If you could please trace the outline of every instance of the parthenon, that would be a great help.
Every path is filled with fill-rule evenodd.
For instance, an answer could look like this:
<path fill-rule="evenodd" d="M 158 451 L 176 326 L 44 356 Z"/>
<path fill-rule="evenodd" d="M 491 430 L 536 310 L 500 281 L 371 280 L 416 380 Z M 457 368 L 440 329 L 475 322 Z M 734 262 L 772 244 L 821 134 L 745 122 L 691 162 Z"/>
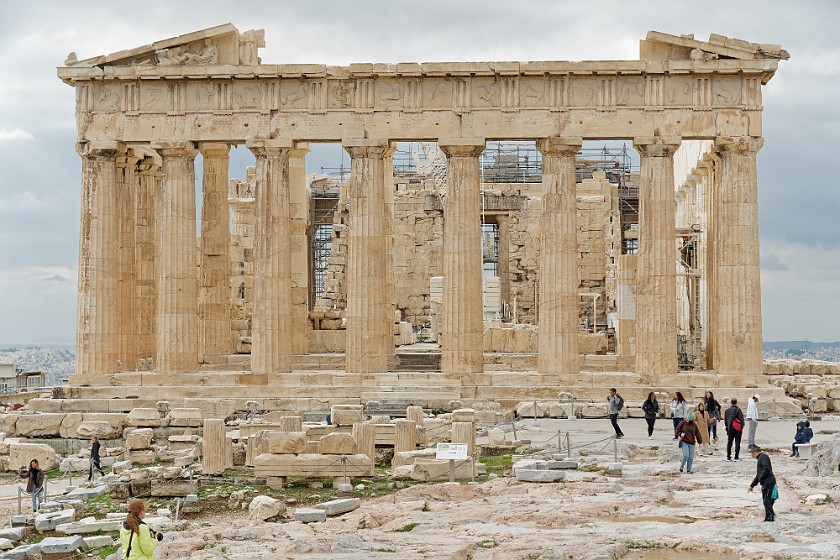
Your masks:
<path fill-rule="evenodd" d="M 712 35 L 708 41 L 650 31 L 640 43 L 640 60 L 361 64 L 345 66 L 264 64 L 258 55 L 265 42 L 263 30 L 241 32 L 229 24 L 82 61 L 72 53 L 57 75 L 76 90 L 77 150 L 83 160 L 76 369 L 69 392 L 77 396 L 135 396 L 165 397 L 177 387 L 182 397 L 373 399 L 401 396 L 413 402 L 454 399 L 516 399 L 597 385 L 745 387 L 760 384 L 762 365 L 756 156 L 763 143 L 761 90 L 788 55 L 781 47 Z M 340 143 L 350 157 L 349 181 L 336 183 L 306 175 L 306 154 L 316 143 Z M 504 159 L 487 155 L 488 143 L 527 143 L 540 167 L 527 177 L 498 180 Z M 639 171 L 586 156 L 584 142 L 627 140 L 638 153 Z M 394 154 L 405 143 L 419 143 L 430 150 L 414 159 L 440 172 L 398 171 Z M 230 146 L 246 146 L 257 160 L 252 176 L 230 181 Z M 336 275 L 319 268 L 314 242 L 326 230 L 328 252 L 320 257 Z M 197 209 L 195 159 L 202 158 L 200 215 Z M 317 222 L 326 191 L 336 200 Z M 432 360 L 406 367 L 418 355 Z"/>

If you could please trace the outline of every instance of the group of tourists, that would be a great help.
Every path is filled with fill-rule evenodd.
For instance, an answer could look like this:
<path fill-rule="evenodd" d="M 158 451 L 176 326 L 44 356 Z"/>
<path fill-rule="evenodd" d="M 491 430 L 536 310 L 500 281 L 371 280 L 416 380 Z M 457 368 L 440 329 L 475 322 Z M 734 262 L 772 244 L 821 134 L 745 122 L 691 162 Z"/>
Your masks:
<path fill-rule="evenodd" d="M 675 440 L 683 453 L 678 471 L 693 474 L 692 466 L 699 445 L 701 455 L 714 455 L 711 443 L 718 441 L 718 426 L 722 421 L 726 436 L 726 462 L 739 462 L 742 434 L 747 431 L 747 449 L 757 462 L 757 472 L 747 491 L 751 492 L 760 484 L 765 512 L 764 521 L 775 522 L 774 503 L 778 497 L 778 490 L 770 458 L 755 442 L 759 415 L 758 405 L 760 401 L 759 394 L 754 394 L 748 401 L 746 416 L 738 405 L 738 400 L 732 397 L 729 407 L 724 411 L 721 405 L 715 398 L 713 392 L 707 391 L 703 400 L 692 411 L 681 392 L 676 391 L 670 403 Z M 642 405 L 649 439 L 653 438 L 654 426 L 660 412 L 660 405 L 655 392 L 650 392 Z M 618 423 L 618 416 L 624 405 L 624 400 L 613 387 L 608 397 L 611 423 L 617 438 L 625 437 Z M 799 456 L 798 445 L 808 444 L 813 436 L 809 421 L 801 421 L 796 424 L 796 434 L 791 449 L 791 457 Z"/>

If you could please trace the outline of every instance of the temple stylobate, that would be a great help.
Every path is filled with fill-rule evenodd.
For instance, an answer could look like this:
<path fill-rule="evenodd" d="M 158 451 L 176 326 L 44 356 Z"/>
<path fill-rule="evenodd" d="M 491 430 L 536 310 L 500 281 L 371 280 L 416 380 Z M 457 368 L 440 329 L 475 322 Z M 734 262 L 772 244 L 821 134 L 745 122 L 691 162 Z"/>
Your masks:
<path fill-rule="evenodd" d="M 777 45 L 759 44 L 713 35 L 706 41 L 652 32 L 640 43 L 640 60 L 362 64 L 345 66 L 262 64 L 264 32 L 225 25 L 82 61 L 71 54 L 57 75 L 76 90 L 77 149 L 83 161 L 76 370 L 70 385 L 79 395 L 127 396 L 136 385 L 163 397 L 172 385 L 196 397 L 373 398 L 388 393 L 456 398 L 513 399 L 602 384 L 672 388 L 693 375 L 697 386 L 739 387 L 759 383 L 762 368 L 756 157 L 762 145 L 762 89 L 788 54 Z M 320 278 L 313 246 L 320 231 L 318 185 L 306 176 L 305 157 L 313 143 L 341 143 L 351 160 L 349 180 L 337 186 L 329 223 L 329 264 L 341 273 Z M 488 142 L 530 142 L 540 163 L 537 180 L 493 184 L 488 172 Z M 394 152 L 405 142 L 438 143 L 441 184 L 400 179 Z M 589 140 L 627 140 L 638 153 L 638 167 L 618 177 L 588 160 L 581 150 Z M 230 147 L 246 146 L 256 161 L 250 180 L 229 183 Z M 195 160 L 202 158 L 200 223 L 197 205 Z M 425 354 L 438 358 L 407 370 L 408 355 Z M 415 228 L 428 216 L 434 224 L 432 235 Z M 336 299 L 329 303 L 322 281 L 335 286 Z M 635 212 L 624 212 L 629 193 L 635 193 Z"/>

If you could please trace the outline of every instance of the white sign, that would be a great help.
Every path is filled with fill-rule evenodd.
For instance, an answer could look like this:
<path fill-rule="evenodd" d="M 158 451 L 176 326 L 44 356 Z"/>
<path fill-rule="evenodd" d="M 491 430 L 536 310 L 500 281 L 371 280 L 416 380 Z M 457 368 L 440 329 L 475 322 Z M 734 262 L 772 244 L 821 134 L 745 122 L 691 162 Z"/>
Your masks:
<path fill-rule="evenodd" d="M 467 459 L 468 444 L 446 443 L 438 443 L 436 450 L 436 459 L 451 460 L 463 460 Z"/>

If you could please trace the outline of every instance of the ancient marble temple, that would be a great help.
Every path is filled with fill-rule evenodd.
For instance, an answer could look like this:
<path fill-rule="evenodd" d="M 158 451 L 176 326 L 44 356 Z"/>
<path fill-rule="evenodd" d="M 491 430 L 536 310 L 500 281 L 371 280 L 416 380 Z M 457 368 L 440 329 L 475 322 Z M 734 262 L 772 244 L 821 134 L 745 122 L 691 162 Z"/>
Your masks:
<path fill-rule="evenodd" d="M 754 384 L 762 371 L 756 156 L 762 145 L 762 89 L 788 54 L 777 45 L 751 43 L 714 35 L 707 41 L 652 32 L 640 43 L 640 60 L 359 64 L 345 66 L 264 64 L 258 55 L 265 42 L 262 29 L 242 33 L 228 24 L 116 53 L 80 60 L 72 53 L 57 73 L 76 92 L 77 150 L 83 161 L 78 303 L 76 387 L 179 386 L 192 395 L 251 395 L 360 397 L 383 389 L 422 392 L 435 387 L 455 397 L 497 398 L 556 393 L 559 388 L 588 382 L 578 344 L 580 271 L 578 267 L 575 158 L 586 139 L 630 140 L 640 156 L 638 257 L 616 276 L 632 286 L 636 306 L 625 316 L 632 341 L 623 351 L 638 384 L 669 387 L 677 374 L 677 218 L 674 155 L 684 142 L 705 140 L 710 149 L 692 171 L 692 185 L 702 186 L 707 244 L 704 265 L 706 301 L 706 384 Z M 489 140 L 534 140 L 542 156 L 541 213 L 539 220 L 538 347 L 531 371 L 486 371 L 482 285 L 479 157 Z M 396 141 L 437 141 L 446 159 L 446 186 L 443 204 L 441 346 L 440 371 L 401 385 L 392 369 L 394 355 L 393 152 Z M 351 158 L 350 180 L 345 190 L 348 212 L 346 268 L 345 349 L 338 363 L 308 352 L 307 333 L 313 329 L 309 266 L 311 226 L 304 160 L 311 143 L 340 142 Z M 250 360 L 237 359 L 231 328 L 229 153 L 233 145 L 251 150 L 256 158 Z M 195 161 L 202 156 L 200 224 L 197 220 Z M 227 371 L 205 365 L 231 363 Z"/>

